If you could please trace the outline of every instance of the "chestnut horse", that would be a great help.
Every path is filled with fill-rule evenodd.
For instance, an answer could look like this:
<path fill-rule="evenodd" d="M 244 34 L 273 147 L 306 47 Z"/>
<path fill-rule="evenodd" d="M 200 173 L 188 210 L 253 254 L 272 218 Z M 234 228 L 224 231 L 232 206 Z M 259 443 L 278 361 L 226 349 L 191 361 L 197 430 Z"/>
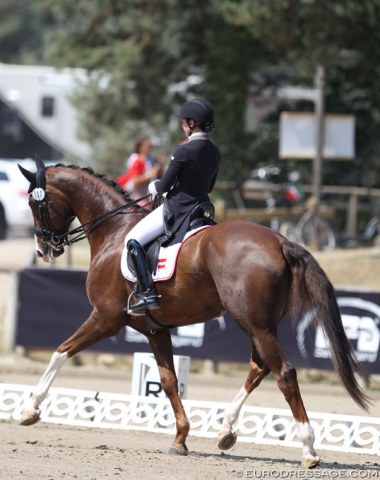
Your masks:
<path fill-rule="evenodd" d="M 231 449 L 237 438 L 233 429 L 243 403 L 268 373 L 272 372 L 294 416 L 299 437 L 303 445 L 303 465 L 310 468 L 319 464 L 319 457 L 313 447 L 314 435 L 300 393 L 295 370 L 288 362 L 277 340 L 277 325 L 288 312 L 292 317 L 294 325 L 306 311 L 322 326 L 330 343 L 334 366 L 349 394 L 362 408 L 367 408 L 368 400 L 356 381 L 354 371 L 360 371 L 344 331 L 333 288 L 326 275 L 309 252 L 270 229 L 257 224 L 241 221 L 227 221 L 200 231 L 185 243 L 180 253 L 176 272 L 172 279 L 157 284 L 157 293 L 161 295 L 160 308 L 151 314 L 155 322 L 163 326 L 181 326 L 208 321 L 227 312 L 250 337 L 252 351 L 248 374 L 245 382 L 226 412 L 219 436 L 219 449 Z M 126 233 L 147 213 L 143 208 L 133 203 L 115 183 L 87 168 L 59 165 L 46 168 L 41 160 L 37 160 L 37 173 L 21 170 L 30 182 L 30 206 L 34 216 L 36 245 L 36 254 L 46 261 L 61 254 L 75 233 L 87 237 L 91 252 L 91 260 L 86 283 L 88 297 L 93 308 L 91 314 L 75 333 L 58 347 L 22 415 L 21 425 L 31 425 L 40 419 L 39 408 L 60 368 L 66 359 L 104 339 L 115 335 L 126 324 L 147 336 L 158 365 L 162 387 L 171 403 L 176 418 L 176 435 L 168 452 L 185 455 L 188 451 L 186 441 L 190 426 L 179 396 L 174 364 L 170 328 L 151 329 L 144 316 L 130 316 L 123 311 L 133 285 L 122 277 L 120 263 Z M 82 226 L 69 232 L 70 224 L 76 216 Z"/>

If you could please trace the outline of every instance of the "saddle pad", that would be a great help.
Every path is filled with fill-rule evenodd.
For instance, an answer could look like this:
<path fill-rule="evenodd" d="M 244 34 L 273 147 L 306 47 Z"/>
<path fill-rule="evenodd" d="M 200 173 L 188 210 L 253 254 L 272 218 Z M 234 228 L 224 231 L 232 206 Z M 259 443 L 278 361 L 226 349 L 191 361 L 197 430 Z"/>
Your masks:
<path fill-rule="evenodd" d="M 206 225 L 187 232 L 182 242 L 166 247 L 161 247 L 159 252 L 158 259 L 157 270 L 153 277 L 154 282 L 170 280 L 169 279 L 173 276 L 180 250 L 184 243 L 191 237 L 200 231 L 211 226 L 212 225 Z M 136 278 L 133 272 L 130 271 L 127 260 L 127 251 L 124 247 L 121 258 L 121 271 L 124 277 L 125 278 L 130 281 L 135 282 Z"/>

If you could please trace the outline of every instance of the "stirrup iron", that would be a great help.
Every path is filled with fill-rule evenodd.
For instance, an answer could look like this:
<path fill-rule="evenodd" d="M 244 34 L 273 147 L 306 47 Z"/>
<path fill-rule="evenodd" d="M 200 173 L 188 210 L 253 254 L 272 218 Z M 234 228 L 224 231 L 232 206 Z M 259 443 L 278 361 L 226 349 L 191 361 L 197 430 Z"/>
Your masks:
<path fill-rule="evenodd" d="M 135 292 L 133 290 L 128 297 L 127 304 L 125 308 L 124 306 L 124 310 L 127 314 L 137 316 L 144 316 L 145 314 L 145 312 L 138 311 L 134 311 L 130 309 L 130 302 L 133 295 L 134 297 Z"/>
<path fill-rule="evenodd" d="M 151 310 L 153 310 L 160 308 L 159 307 L 158 301 L 154 304 L 149 305 L 149 303 L 144 299 L 144 295 L 134 291 L 132 291 L 128 298 L 127 305 L 124 309 L 124 310 L 128 314 L 138 316 L 142 316 L 147 315 L 145 314 Z M 141 300 L 141 301 L 145 302 L 145 308 L 143 309 L 142 310 L 143 304 L 140 308 L 142 309 L 133 309 L 134 304 L 131 305 L 130 301 L 132 296 L 135 296 L 137 300 L 136 303 Z M 160 295 L 154 294 L 154 298 L 158 300 L 162 296 Z M 151 297 L 146 297 L 149 298 Z"/>

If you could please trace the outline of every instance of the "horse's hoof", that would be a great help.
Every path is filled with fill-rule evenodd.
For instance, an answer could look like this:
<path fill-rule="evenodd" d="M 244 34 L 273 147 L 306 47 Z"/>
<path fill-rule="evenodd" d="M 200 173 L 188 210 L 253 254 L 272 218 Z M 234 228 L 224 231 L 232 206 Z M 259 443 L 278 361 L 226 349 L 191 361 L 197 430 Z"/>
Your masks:
<path fill-rule="evenodd" d="M 318 457 L 314 457 L 316 458 L 311 458 L 303 459 L 302 463 L 302 467 L 308 469 L 312 469 L 316 467 L 320 464 L 320 458 Z"/>
<path fill-rule="evenodd" d="M 237 435 L 235 432 L 231 431 L 226 433 L 222 432 L 219 436 L 219 439 L 218 448 L 222 450 L 227 450 L 231 448 L 235 445 L 237 439 Z"/>
<path fill-rule="evenodd" d="M 184 445 L 182 445 L 178 447 L 172 445 L 168 450 L 167 453 L 171 455 L 180 455 L 184 456 L 188 455 L 188 450 L 186 446 Z"/>
<path fill-rule="evenodd" d="M 39 410 L 27 410 L 29 411 L 24 411 L 22 414 L 21 420 L 20 420 L 19 424 L 23 426 L 29 426 L 34 424 L 40 421 L 40 414 Z"/>

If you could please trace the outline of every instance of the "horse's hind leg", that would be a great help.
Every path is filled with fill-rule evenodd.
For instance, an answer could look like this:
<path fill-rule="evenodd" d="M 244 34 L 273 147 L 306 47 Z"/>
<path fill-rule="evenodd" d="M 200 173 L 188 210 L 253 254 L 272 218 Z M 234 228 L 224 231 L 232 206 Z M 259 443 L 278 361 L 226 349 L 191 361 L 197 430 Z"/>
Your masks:
<path fill-rule="evenodd" d="M 301 396 L 295 370 L 286 359 L 279 345 L 276 335 L 268 330 L 255 332 L 254 341 L 258 352 L 263 361 L 270 369 L 274 375 L 278 385 L 289 405 L 296 423 L 297 431 L 299 437 L 303 445 L 303 458 L 302 465 L 307 468 L 313 468 L 320 464 L 320 459 L 314 448 L 314 434 L 307 415 Z"/>
<path fill-rule="evenodd" d="M 249 372 L 245 382 L 229 406 L 225 413 L 221 429 L 218 435 L 218 448 L 225 450 L 232 448 L 236 441 L 237 437 L 236 433 L 233 428 L 238 419 L 240 411 L 244 403 L 253 390 L 258 387 L 262 380 L 270 371 L 262 362 L 258 356 L 254 346 L 253 346 Z"/>
<path fill-rule="evenodd" d="M 190 424 L 182 404 L 181 399 L 178 393 L 178 382 L 174 367 L 173 356 L 173 352 L 170 332 L 165 330 L 148 336 L 149 341 L 157 363 L 162 387 L 170 401 L 175 415 L 177 433 L 174 441 L 167 453 L 173 454 L 188 455 L 188 450 L 185 442 L 189 432 Z"/>

